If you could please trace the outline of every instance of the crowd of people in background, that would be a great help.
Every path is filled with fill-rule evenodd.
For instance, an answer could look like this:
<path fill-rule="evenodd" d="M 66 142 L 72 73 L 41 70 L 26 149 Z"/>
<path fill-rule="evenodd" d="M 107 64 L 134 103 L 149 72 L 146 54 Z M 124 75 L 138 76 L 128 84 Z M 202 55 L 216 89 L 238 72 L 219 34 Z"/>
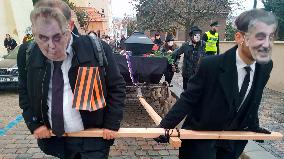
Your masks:
<path fill-rule="evenodd" d="M 162 55 L 168 59 L 168 64 L 167 71 L 165 74 L 165 81 L 167 81 L 170 87 L 172 86 L 171 82 L 175 72 L 179 72 L 178 63 L 179 65 L 179 60 L 182 54 L 184 54 L 182 70 L 183 84 L 184 91 L 187 87 L 187 83 L 190 78 L 195 74 L 198 68 L 198 65 L 202 57 L 207 56 L 215 55 L 219 55 L 219 38 L 218 29 L 219 25 L 217 21 L 215 21 L 210 24 L 211 29 L 202 35 L 202 31 L 198 26 L 194 26 L 189 29 L 188 38 L 179 48 L 175 43 L 175 39 L 172 33 L 167 33 L 165 40 L 163 41 L 161 37 L 160 33 L 155 33 L 153 41 L 154 45 L 152 49 L 155 55 L 159 50 Z"/>
<path fill-rule="evenodd" d="M 200 59 L 205 56 L 219 55 L 220 51 L 219 46 L 219 38 L 218 29 L 219 25 L 218 21 L 215 21 L 210 24 L 210 30 L 206 32 L 202 33 L 202 30 L 198 26 L 194 26 L 189 29 L 188 38 L 181 46 L 178 46 L 175 41 L 175 36 L 170 32 L 165 34 L 164 39 L 161 38 L 161 33 L 159 32 L 154 33 L 154 37 L 149 37 L 154 43 L 151 53 L 147 52 L 146 54 L 152 56 L 163 56 L 167 58 L 168 62 L 167 70 L 165 73 L 165 82 L 166 80 L 171 88 L 173 86 L 171 82 L 175 72 L 181 72 L 178 66 L 182 53 L 184 56 L 182 69 L 183 85 L 184 91 L 187 87 L 187 82 L 196 72 Z M 127 39 L 123 33 L 120 37 L 113 37 L 106 35 L 99 36 L 95 31 L 89 31 L 87 35 L 98 37 L 110 45 L 114 53 L 122 53 L 126 50 L 125 41 Z"/>
<path fill-rule="evenodd" d="M 189 29 L 188 38 L 180 47 L 174 42 L 176 37 L 171 33 L 166 33 L 165 39 L 163 41 L 159 32 L 155 32 L 153 40 L 154 45 L 152 49 L 153 56 L 158 53 L 168 59 L 168 63 L 167 72 L 165 72 L 165 81 L 167 81 L 170 87 L 172 85 L 171 83 L 174 73 L 180 71 L 178 67 L 180 55 L 184 54 L 183 66 L 182 69 L 183 85 L 183 89 L 187 89 L 187 82 L 196 72 L 200 59 L 205 56 L 218 55 L 220 51 L 219 50 L 219 38 L 218 29 L 219 25 L 217 21 L 210 24 L 211 29 L 203 34 L 202 35 L 202 30 L 195 26 Z M 119 53 L 126 49 L 124 41 L 127 39 L 123 33 L 120 37 L 112 37 L 108 35 L 101 35 L 92 30 L 91 30 L 86 34 L 92 37 L 97 37 L 108 43 L 114 53 Z M 4 45 L 8 53 L 12 50 L 17 46 L 17 42 L 9 35 L 11 34 L 6 34 L 6 37 L 4 41 Z M 28 43 L 33 40 L 33 34 L 31 33 L 31 29 L 29 26 L 30 30 L 26 30 L 26 33 L 22 41 L 23 44 Z M 72 35 L 80 35 L 79 31 L 73 30 Z"/>

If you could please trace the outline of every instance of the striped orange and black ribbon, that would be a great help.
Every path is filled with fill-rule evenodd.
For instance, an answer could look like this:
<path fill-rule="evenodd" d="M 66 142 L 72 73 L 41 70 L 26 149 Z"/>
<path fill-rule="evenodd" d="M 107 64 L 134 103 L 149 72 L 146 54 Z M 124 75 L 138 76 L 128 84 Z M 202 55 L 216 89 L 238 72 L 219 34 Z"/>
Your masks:
<path fill-rule="evenodd" d="M 78 110 L 84 110 L 95 111 L 102 108 L 106 105 L 102 86 L 102 83 L 100 79 L 99 68 L 97 67 L 79 67 L 76 83 L 75 87 L 73 103 L 73 108 L 77 109 Z"/>

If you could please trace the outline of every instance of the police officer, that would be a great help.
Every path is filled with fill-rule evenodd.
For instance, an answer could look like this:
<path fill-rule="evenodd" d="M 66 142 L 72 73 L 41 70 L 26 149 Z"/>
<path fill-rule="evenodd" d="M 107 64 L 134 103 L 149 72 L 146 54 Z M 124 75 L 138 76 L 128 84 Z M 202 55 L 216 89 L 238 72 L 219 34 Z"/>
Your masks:
<path fill-rule="evenodd" d="M 214 55 L 219 54 L 219 35 L 217 31 L 218 31 L 218 29 L 219 25 L 217 21 L 214 22 L 210 24 L 211 30 L 210 30 L 206 32 L 205 33 L 203 37 L 203 39 L 206 43 L 205 52 L 206 50 L 206 55 Z"/>

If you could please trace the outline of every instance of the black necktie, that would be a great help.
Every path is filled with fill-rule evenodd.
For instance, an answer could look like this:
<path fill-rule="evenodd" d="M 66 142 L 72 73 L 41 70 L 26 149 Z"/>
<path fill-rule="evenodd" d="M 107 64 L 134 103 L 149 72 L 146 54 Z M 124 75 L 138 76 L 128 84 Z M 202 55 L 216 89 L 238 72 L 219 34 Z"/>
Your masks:
<path fill-rule="evenodd" d="M 64 133 L 64 128 L 63 109 L 63 89 L 64 85 L 63 74 L 61 69 L 62 61 L 53 61 L 54 67 L 52 79 L 52 110 L 51 114 L 52 122 L 52 130 L 55 135 L 59 137 L 61 137 Z"/>
<path fill-rule="evenodd" d="M 244 80 L 242 84 L 241 89 L 239 93 L 239 102 L 237 111 L 238 110 L 239 110 L 243 100 L 244 100 L 244 98 L 248 88 L 250 80 L 250 75 L 251 67 L 249 66 L 248 66 L 244 67 L 244 68 L 246 72 L 246 74 Z"/>

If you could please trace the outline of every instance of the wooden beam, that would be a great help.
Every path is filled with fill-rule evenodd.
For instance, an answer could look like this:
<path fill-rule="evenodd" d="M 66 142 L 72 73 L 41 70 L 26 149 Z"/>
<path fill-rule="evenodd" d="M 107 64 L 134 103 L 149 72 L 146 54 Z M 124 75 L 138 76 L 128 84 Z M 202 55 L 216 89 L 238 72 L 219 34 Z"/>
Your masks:
<path fill-rule="evenodd" d="M 196 131 L 190 130 L 180 129 L 180 139 L 217 139 L 238 140 L 280 140 L 284 137 L 283 136 L 282 134 L 277 132 L 273 132 L 270 134 L 257 133 L 253 132 L 231 131 Z M 122 138 L 126 137 L 135 138 L 155 138 L 161 135 L 165 135 L 165 130 L 162 128 L 120 128 L 118 132 L 118 134 L 117 138 Z M 66 133 L 65 136 L 74 137 L 102 137 L 103 131 L 102 129 L 88 129 L 80 132 L 70 133 Z M 172 133 L 172 137 L 177 137 L 178 135 L 177 131 L 173 128 L 171 135 Z"/>
<path fill-rule="evenodd" d="M 273 132 L 270 134 L 258 133 L 254 132 L 240 131 L 199 131 L 187 130 L 181 129 L 180 132 L 180 138 L 183 139 L 217 139 L 236 140 L 279 140 L 283 138 L 283 136 L 282 134 L 277 132 Z"/>
<path fill-rule="evenodd" d="M 123 137 L 132 138 L 155 138 L 161 136 L 159 135 L 164 135 L 165 132 L 163 128 L 120 128 L 117 135 L 117 138 L 125 138 Z M 66 136 L 73 137 L 102 137 L 103 131 L 102 129 L 89 129 L 79 132 L 71 133 L 67 133 Z"/>
<path fill-rule="evenodd" d="M 181 142 L 180 138 L 176 137 L 170 137 L 169 140 L 170 145 L 174 148 L 177 148 L 181 147 Z"/>
<path fill-rule="evenodd" d="M 157 126 L 158 125 L 159 125 L 162 119 L 155 111 L 146 101 L 143 97 L 140 97 L 139 100 L 140 102 L 146 110 Z"/>
<path fill-rule="evenodd" d="M 139 97 L 139 100 L 140 102 L 146 110 L 150 116 L 154 121 L 156 125 L 159 125 L 162 119 L 151 106 L 152 105 L 149 105 L 143 97 Z M 174 137 L 170 137 L 169 142 L 172 147 L 177 148 L 181 147 L 181 142 L 182 142 L 178 137 L 172 138 Z"/>

